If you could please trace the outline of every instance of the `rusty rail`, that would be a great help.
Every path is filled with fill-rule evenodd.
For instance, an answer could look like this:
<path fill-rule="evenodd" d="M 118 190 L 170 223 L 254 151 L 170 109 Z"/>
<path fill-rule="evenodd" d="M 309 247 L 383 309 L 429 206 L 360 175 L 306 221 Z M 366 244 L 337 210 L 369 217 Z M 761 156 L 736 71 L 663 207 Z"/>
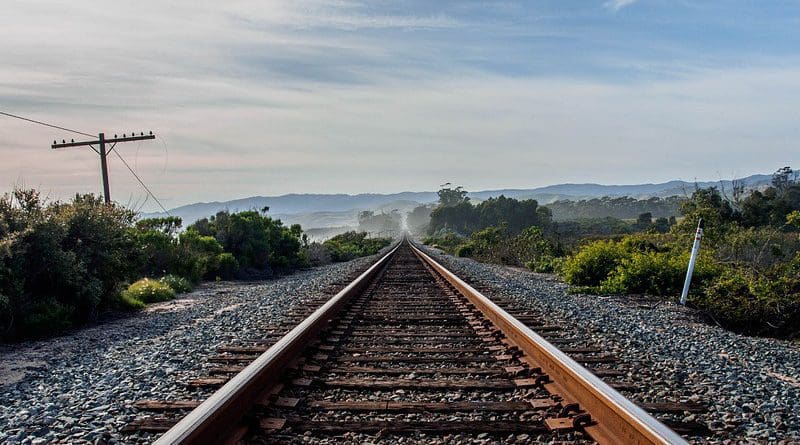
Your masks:
<path fill-rule="evenodd" d="M 399 247 L 399 242 L 385 255 L 355 280 L 333 297 L 261 355 L 153 443 L 160 445 L 175 444 L 200 444 L 224 442 L 226 437 L 246 412 L 262 395 L 264 391 L 276 383 L 282 371 L 298 356 L 309 341 L 337 314 L 347 301 L 361 293 L 381 271 Z"/>
<path fill-rule="evenodd" d="M 418 257 L 435 269 L 440 275 L 466 297 L 514 343 L 526 354 L 525 358 L 533 366 L 540 367 L 553 381 L 549 389 L 565 398 L 569 402 L 576 402 L 593 417 L 596 423 L 584 429 L 600 444 L 688 444 L 683 438 L 622 395 L 571 358 L 498 306 L 485 296 L 445 268 L 411 242 L 411 247 Z"/>

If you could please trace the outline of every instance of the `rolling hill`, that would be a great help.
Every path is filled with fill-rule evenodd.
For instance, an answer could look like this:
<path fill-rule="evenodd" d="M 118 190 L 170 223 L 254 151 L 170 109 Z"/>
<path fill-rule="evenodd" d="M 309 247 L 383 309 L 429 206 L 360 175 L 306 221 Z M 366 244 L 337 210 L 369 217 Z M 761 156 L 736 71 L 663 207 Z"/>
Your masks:
<path fill-rule="evenodd" d="M 201 218 L 210 216 L 221 210 L 238 211 L 262 208 L 269 205 L 269 213 L 289 224 L 298 223 L 306 227 L 332 227 L 357 225 L 357 212 L 363 210 L 389 210 L 397 208 L 405 211 L 416 203 L 423 204 L 437 202 L 437 193 L 432 192 L 404 192 L 388 194 L 369 193 L 352 195 L 344 194 L 290 194 L 278 196 L 257 196 L 221 202 L 194 203 L 169 210 L 172 215 L 181 217 L 186 225 Z M 469 196 L 475 200 L 483 200 L 502 195 L 519 199 L 535 199 L 543 204 L 559 200 L 574 200 L 608 196 L 628 196 L 639 198 L 689 195 L 696 186 L 703 187 L 718 186 L 730 191 L 733 181 L 717 181 L 691 182 L 675 180 L 669 182 L 654 184 L 608 185 L 587 183 L 581 184 L 561 184 L 529 189 L 501 189 L 470 192 Z M 749 188 L 761 187 L 770 183 L 771 175 L 758 174 L 739 179 Z M 141 217 L 165 216 L 163 213 L 149 213 Z"/>

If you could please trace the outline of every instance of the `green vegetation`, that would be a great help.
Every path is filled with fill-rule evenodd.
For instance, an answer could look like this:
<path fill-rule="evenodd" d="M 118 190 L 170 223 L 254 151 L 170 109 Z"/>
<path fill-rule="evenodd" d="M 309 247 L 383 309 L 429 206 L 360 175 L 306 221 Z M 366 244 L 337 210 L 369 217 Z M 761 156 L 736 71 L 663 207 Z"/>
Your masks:
<path fill-rule="evenodd" d="M 504 224 L 499 227 L 491 226 L 475 232 L 464 242 L 457 246 L 454 250 L 457 256 L 474 258 L 481 261 L 517 266 L 523 266 L 538 272 L 552 272 L 555 265 L 555 261 L 553 244 L 545 237 L 543 231 L 538 227 L 532 226 L 515 235 L 511 235 Z"/>
<path fill-rule="evenodd" d="M 0 340 L 13 340 L 46 336 L 95 321 L 104 313 L 140 308 L 149 303 L 171 299 L 178 293 L 187 292 L 199 281 L 238 278 L 260 278 L 305 267 L 314 262 L 310 257 L 316 248 L 309 244 L 299 225 L 287 226 L 265 215 L 266 210 L 235 213 L 221 212 L 210 218 L 203 219 L 183 230 L 180 218 L 171 217 L 136 220 L 135 212 L 115 204 L 105 205 L 101 198 L 90 195 L 78 195 L 69 202 L 46 202 L 34 190 L 17 190 L 0 198 Z M 345 234 L 330 241 L 324 249 L 329 261 L 334 255 L 337 262 L 373 253 L 387 244 L 388 240 L 366 238 L 365 234 Z"/>
<path fill-rule="evenodd" d="M 463 235 L 467 235 L 491 227 L 498 227 L 504 223 L 504 230 L 512 236 L 531 226 L 546 227 L 550 225 L 552 218 L 550 211 L 544 207 L 540 207 L 535 199 L 520 201 L 502 196 L 495 198 L 491 198 L 476 205 L 471 204 L 465 192 L 459 187 L 455 189 L 446 188 L 439 191 L 440 201 L 439 205 L 432 211 L 429 226 L 429 233 L 435 234 L 442 231 L 453 231 Z"/>
<path fill-rule="evenodd" d="M 368 234 L 365 232 L 359 232 L 351 231 L 335 236 L 321 244 L 329 252 L 331 260 L 335 262 L 348 261 L 358 257 L 366 256 L 375 254 L 392 242 L 391 238 L 367 238 Z"/>
<path fill-rule="evenodd" d="M 626 236 L 620 240 L 602 240 L 591 242 L 582 247 L 572 256 L 566 259 L 563 265 L 562 274 L 566 282 L 578 286 L 582 286 L 584 290 L 603 293 L 634 293 L 664 296 L 676 296 L 682 289 L 689 257 L 689 253 L 684 242 L 672 235 L 658 235 L 650 233 Z M 695 289 L 702 288 L 716 273 L 716 267 L 703 255 L 696 265 L 693 282 Z"/>
<path fill-rule="evenodd" d="M 131 284 L 127 289 L 122 292 L 121 296 L 122 300 L 131 305 L 131 308 L 135 308 L 142 307 L 143 304 L 147 304 L 168 301 L 175 298 L 176 293 L 170 285 L 164 281 L 145 278 Z"/>
<path fill-rule="evenodd" d="M 193 287 L 190 281 L 185 278 L 175 275 L 167 275 L 163 277 L 158 281 L 167 285 L 177 294 L 187 293 L 192 291 Z"/>
<path fill-rule="evenodd" d="M 123 283 L 128 280 L 139 265 L 136 256 L 136 239 L 131 230 L 134 218 L 133 212 L 115 205 L 105 206 L 100 198 L 89 195 L 78 195 L 69 203 L 45 204 L 37 192 L 30 190 L 17 190 L 0 198 L 0 338 L 36 337 L 94 320 L 101 312 L 123 307 L 118 295 Z"/>
<path fill-rule="evenodd" d="M 635 219 L 640 215 L 649 213 L 653 219 L 663 218 L 667 219 L 679 216 L 681 204 L 687 200 L 683 197 L 673 196 L 664 198 L 656 197 L 645 199 L 637 199 L 626 196 L 620 197 L 606 197 L 575 201 L 567 200 L 561 200 L 545 205 L 551 210 L 554 220 L 559 221 L 605 218 L 609 217 L 620 220 Z"/>
<path fill-rule="evenodd" d="M 675 298 L 681 291 L 696 221 L 701 217 L 706 221 L 700 256 L 694 274 L 689 302 L 725 327 L 742 333 L 793 338 L 800 335 L 800 244 L 796 214 L 800 206 L 800 185 L 790 169 L 781 169 L 775 175 L 772 187 L 743 196 L 741 189 L 733 199 L 727 199 L 715 188 L 697 190 L 680 208 L 685 218 L 664 235 L 649 233 L 623 236 L 620 240 L 595 241 L 584 244 L 564 263 L 563 274 L 566 282 L 592 292 L 625 294 L 644 293 Z"/>
<path fill-rule="evenodd" d="M 284 226 L 280 220 L 273 219 L 265 215 L 267 208 L 264 212 L 248 211 L 231 214 L 226 211 L 219 212 L 210 218 L 201 219 L 188 227 L 186 232 L 195 232 L 201 237 L 212 237 L 221 245 L 223 250 L 233 256 L 235 263 L 228 258 L 224 259 L 228 274 L 234 265 L 238 265 L 238 272 L 241 277 L 256 278 L 267 276 L 276 271 L 290 270 L 308 266 L 307 260 L 302 253 L 302 247 L 306 240 L 299 225 Z M 214 264 L 218 270 L 221 258 Z"/>
<path fill-rule="evenodd" d="M 219 266 L 221 257 L 224 253 L 222 245 L 213 237 L 200 235 L 197 231 L 189 229 L 177 235 L 181 227 L 181 219 L 174 217 L 139 220 L 136 224 L 134 234 L 136 238 L 142 266 L 141 275 L 148 277 L 157 277 L 170 274 L 185 278 L 193 283 L 197 283 L 203 279 L 211 279 L 220 274 Z"/>
<path fill-rule="evenodd" d="M 458 246 L 464 243 L 466 239 L 465 237 L 455 232 L 447 230 L 441 230 L 434 234 L 423 238 L 423 243 L 432 247 L 438 248 L 450 252 L 454 252 Z"/>
<path fill-rule="evenodd" d="M 527 267 L 535 271 L 550 272 L 558 265 L 556 243 L 545 234 L 553 227 L 549 210 L 539 206 L 536 200 L 525 200 L 521 201 L 504 197 L 491 198 L 476 205 L 472 204 L 467 196 L 467 192 L 460 187 L 439 190 L 440 203 L 431 213 L 431 219 L 428 228 L 430 235 L 423 239 L 424 243 L 464 257 L 471 257 L 481 261 Z"/>
<path fill-rule="evenodd" d="M 580 219 L 554 222 L 533 202 L 500 198 L 472 205 L 461 188 L 442 190 L 439 204 L 431 215 L 430 234 L 423 242 L 455 254 L 489 262 L 527 267 L 536 271 L 560 273 L 566 282 L 583 292 L 609 294 L 647 294 L 676 300 L 682 289 L 697 220 L 704 217 L 705 229 L 699 259 L 694 272 L 689 302 L 725 328 L 748 334 L 795 338 L 800 336 L 800 186 L 797 173 L 787 167 L 776 171 L 771 187 L 746 193 L 740 185 L 735 185 L 732 198 L 713 188 L 695 190 L 691 198 L 655 200 L 657 204 L 669 207 L 679 203 L 680 220 L 667 212 L 654 220 L 652 211 L 641 212 L 634 220 L 624 221 L 615 217 L 582 218 L 588 214 L 571 205 L 561 204 L 574 210 Z M 625 211 L 643 209 L 636 200 L 608 198 L 583 202 L 599 206 L 614 205 Z"/>

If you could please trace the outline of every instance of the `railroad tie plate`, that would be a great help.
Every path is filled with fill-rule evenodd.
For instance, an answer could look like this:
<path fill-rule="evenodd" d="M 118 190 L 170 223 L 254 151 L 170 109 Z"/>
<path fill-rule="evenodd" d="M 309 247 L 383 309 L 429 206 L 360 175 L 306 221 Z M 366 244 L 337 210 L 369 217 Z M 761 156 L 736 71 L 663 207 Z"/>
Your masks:
<path fill-rule="evenodd" d="M 274 401 L 274 406 L 281 408 L 295 408 L 299 404 L 300 400 L 299 398 L 285 397 L 279 397 Z"/>
<path fill-rule="evenodd" d="M 277 431 L 283 428 L 286 424 L 286 419 L 274 418 L 265 418 L 260 420 L 259 425 L 262 430 L 266 432 L 272 432 Z"/>
<path fill-rule="evenodd" d="M 568 417 L 561 418 L 549 418 L 545 419 L 545 423 L 548 428 L 552 431 L 565 431 L 574 429 L 573 419 Z"/>
<path fill-rule="evenodd" d="M 559 403 L 549 398 L 539 398 L 537 399 L 530 400 L 530 403 L 533 409 L 537 410 L 541 410 L 555 408 L 559 407 L 560 405 Z"/>
<path fill-rule="evenodd" d="M 516 379 L 513 381 L 515 385 L 516 386 L 522 388 L 529 387 L 533 387 L 538 385 L 539 379 L 535 378 L 524 378 L 522 379 Z"/>

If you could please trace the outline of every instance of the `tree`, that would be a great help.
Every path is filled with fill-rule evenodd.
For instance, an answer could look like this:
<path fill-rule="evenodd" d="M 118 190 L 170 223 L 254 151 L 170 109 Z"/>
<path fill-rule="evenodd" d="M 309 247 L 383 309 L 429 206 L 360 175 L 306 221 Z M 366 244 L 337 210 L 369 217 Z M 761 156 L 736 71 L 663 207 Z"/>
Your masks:
<path fill-rule="evenodd" d="M 38 336 L 95 319 L 100 312 L 116 307 L 118 303 L 118 292 L 123 283 L 134 276 L 138 265 L 132 226 L 134 215 L 132 211 L 113 204 L 107 206 L 100 197 L 89 195 L 76 195 L 71 202 L 45 203 L 35 190 L 17 190 L 0 198 L 0 320 L 3 324 L 0 337 Z"/>
<path fill-rule="evenodd" d="M 772 182 L 772 186 L 762 191 L 755 190 L 739 202 L 742 224 L 747 227 L 756 227 L 770 225 L 777 228 L 784 227 L 787 215 L 796 210 L 800 210 L 800 183 L 796 180 L 797 172 L 788 167 L 784 167 L 775 172 Z"/>
<path fill-rule="evenodd" d="M 270 272 L 272 268 L 293 268 L 305 266 L 306 260 L 301 256 L 302 238 L 302 229 L 298 224 L 286 228 L 279 219 L 273 219 L 257 211 L 246 211 L 232 214 L 226 211 L 222 211 L 210 218 L 204 218 L 191 225 L 188 229 L 196 231 L 200 236 L 212 236 L 221 244 L 225 252 L 232 254 L 242 271 L 257 276 Z"/>
<path fill-rule="evenodd" d="M 681 211 L 685 218 L 673 228 L 682 233 L 693 233 L 700 218 L 705 219 L 704 237 L 712 241 L 718 241 L 738 218 L 729 201 L 725 200 L 715 186 L 704 189 L 698 188 L 692 195 L 691 199 L 681 204 Z"/>
<path fill-rule="evenodd" d="M 669 219 L 662 217 L 656 219 L 653 223 L 653 230 L 659 233 L 665 233 L 669 231 L 670 226 L 675 222 L 671 224 Z M 674 217 L 672 217 L 673 221 L 674 221 Z"/>
<path fill-rule="evenodd" d="M 437 192 L 439 199 L 439 205 L 445 207 L 452 207 L 469 201 L 469 197 L 467 197 L 468 192 L 460 186 L 454 188 L 446 187 L 441 189 Z"/>
<path fill-rule="evenodd" d="M 182 225 L 182 220 L 180 217 L 170 216 L 169 217 L 155 218 L 148 218 L 137 221 L 136 224 L 137 229 L 145 231 L 150 230 L 155 230 L 171 236 L 176 235 Z"/>
<path fill-rule="evenodd" d="M 429 233 L 434 233 L 441 230 L 451 230 L 463 235 L 469 235 L 477 231 L 490 227 L 498 227 L 503 225 L 510 236 L 514 236 L 529 227 L 534 226 L 545 228 L 549 226 L 552 220 L 552 216 L 548 208 L 538 207 L 538 202 L 534 200 L 518 200 L 502 196 L 491 198 L 473 206 L 468 200 L 452 206 L 440 205 L 431 212 L 431 220 L 429 226 Z"/>
<path fill-rule="evenodd" d="M 649 228 L 653 223 L 652 217 L 652 213 L 648 212 L 645 212 L 638 215 L 636 225 L 640 230 L 645 230 Z"/>
<path fill-rule="evenodd" d="M 791 167 L 787 166 L 779 169 L 773 174 L 772 179 L 772 185 L 778 192 L 778 194 L 781 194 L 793 184 L 797 181 L 797 172 L 793 171 Z"/>
<path fill-rule="evenodd" d="M 419 233 L 425 232 L 430 221 L 431 215 L 433 208 L 429 205 L 421 205 L 414 208 L 411 212 L 407 214 L 407 226 L 412 232 Z"/>

